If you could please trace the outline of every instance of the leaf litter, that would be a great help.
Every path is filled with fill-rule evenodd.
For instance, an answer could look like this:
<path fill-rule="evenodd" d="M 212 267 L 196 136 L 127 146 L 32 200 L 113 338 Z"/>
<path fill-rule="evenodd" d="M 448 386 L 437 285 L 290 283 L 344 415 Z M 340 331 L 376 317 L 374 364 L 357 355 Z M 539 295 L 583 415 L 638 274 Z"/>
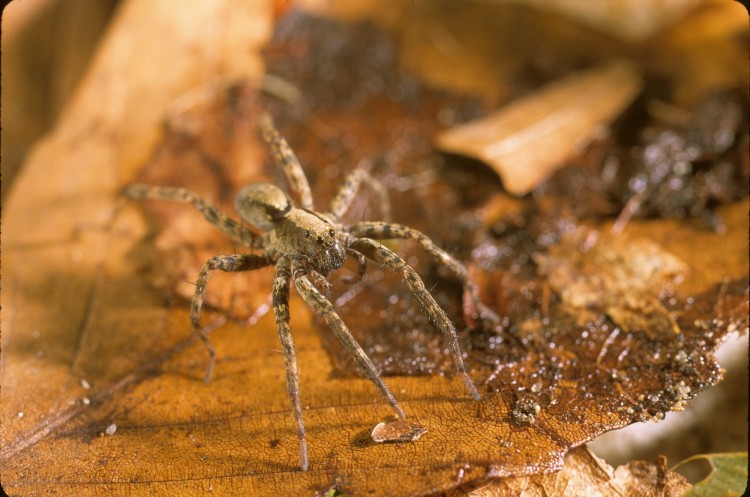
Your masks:
<path fill-rule="evenodd" d="M 270 73 L 296 85 L 306 104 L 293 107 L 252 87 L 234 86 L 205 100 L 215 109 L 195 108 L 200 132 L 183 132 L 191 126 L 172 129 L 138 180 L 205 189 L 214 198 L 226 203 L 236 189 L 259 174 L 230 159 L 252 130 L 252 117 L 258 108 L 270 108 L 310 174 L 315 192 L 330 198 L 338 179 L 362 160 L 373 161 L 375 174 L 388 186 L 398 220 L 422 230 L 463 260 L 470 262 L 486 302 L 504 318 L 500 326 L 486 327 L 464 307 L 459 285 L 445 277 L 409 242 L 392 245 L 418 267 L 438 301 L 463 328 L 462 338 L 473 377 L 483 383 L 484 400 L 478 404 L 445 398 L 452 393 L 423 378 L 451 372 L 444 344 L 404 291 L 384 291 L 398 285 L 372 266 L 363 285 L 353 288 L 334 281 L 332 293 L 353 333 L 385 374 L 414 378 L 423 390 L 410 393 L 410 403 L 430 432 L 410 445 L 424 474 L 409 473 L 379 480 L 381 495 L 398 484 L 412 494 L 437 477 L 446 491 L 458 483 L 444 477 L 458 468 L 467 480 L 548 473 L 562 468 L 564 454 L 603 432 L 638 421 L 657 419 L 670 410 L 678 410 L 722 375 L 711 353 L 730 331 L 747 331 L 747 267 L 733 267 L 732 274 L 713 274 L 711 284 L 682 295 L 677 280 L 691 277 L 696 268 L 675 258 L 670 233 L 696 229 L 673 220 L 655 240 L 613 234 L 584 226 L 619 212 L 631 197 L 611 195 L 600 150 L 610 151 L 611 138 L 597 140 L 524 199 L 507 197 L 494 174 L 460 157 L 433 153 L 430 138 L 443 126 L 479 117 L 485 111 L 478 99 L 427 87 L 397 69 L 394 45 L 371 25 L 343 25 L 295 13 L 281 19 L 266 56 Z M 152 276 L 153 284 L 177 299 L 189 299 L 193 291 L 187 284 L 205 258 L 223 243 L 177 208 L 149 206 L 159 251 L 132 254 Z M 246 318 L 266 300 L 256 279 L 234 278 L 244 282 L 213 285 L 211 306 L 235 318 Z M 705 207 L 729 222 L 706 249 L 726 243 L 730 250 L 746 250 L 745 227 L 734 222 L 737 211 L 748 211 L 744 195 L 715 195 Z M 331 450 L 332 470 L 345 492 L 374 489 L 375 483 L 338 461 Z M 334 381 L 359 376 L 337 345 L 321 331 L 321 337 L 334 367 Z M 124 405 L 117 425 L 117 444 L 144 433 L 129 417 L 133 406 Z M 716 174 L 724 187 L 747 172 L 741 160 L 730 175 Z M 592 179 L 584 191 L 593 201 L 570 197 L 581 177 Z M 171 391 L 163 384 L 164 391 L 130 394 L 148 403 Z M 372 209 L 365 197 L 355 206 L 353 216 L 366 217 Z M 326 488 L 319 477 L 307 475 L 304 486 Z M 163 434 L 171 441 L 182 428 L 170 424 Z M 642 215 L 661 216 L 680 210 L 653 209 Z M 146 481 L 151 475 L 131 468 L 135 480 Z M 342 447 L 352 442 L 326 431 Z M 63 437 L 60 443 L 75 442 L 75 431 Z M 441 437 L 441 453 L 435 449 L 434 433 Z M 747 145 L 734 142 L 722 154 Z M 368 120 L 350 115 L 355 106 Z M 637 257 L 647 257 L 649 264 L 642 268 Z M 213 450 L 196 441 L 196 450 Z M 145 430 L 161 436 L 157 426 Z M 215 132 L 205 132 L 204 119 Z M 158 267 L 166 259 L 174 266 Z M 235 430 L 227 436 L 236 444 Z"/>
<path fill-rule="evenodd" d="M 538 198 L 507 201 L 499 213 L 470 209 L 497 194 L 483 171 L 455 156 L 435 156 L 428 141 L 443 110 L 450 107 L 460 119 L 478 115 L 478 101 L 425 87 L 396 69 L 393 45 L 367 24 L 348 26 L 294 12 L 280 21 L 267 52 L 269 73 L 281 81 L 294 81 L 306 104 L 294 107 L 267 95 L 250 94 L 246 108 L 273 108 L 283 132 L 304 164 L 312 167 L 311 184 L 324 197 L 332 195 L 336 179 L 362 160 L 370 161 L 389 190 L 398 220 L 421 229 L 458 254 L 469 257 L 486 298 L 504 318 L 502 327 L 483 329 L 472 315 L 465 314 L 457 284 L 445 279 L 408 241 L 395 246 L 427 274 L 436 298 L 455 320 L 466 323 L 463 338 L 474 378 L 483 378 L 485 399 L 470 425 L 497 426 L 499 456 L 484 462 L 495 477 L 548 471 L 559 466 L 562 453 L 608 430 L 639 421 L 660 419 L 669 410 L 681 410 L 693 397 L 722 377 L 710 354 L 730 328 L 747 329 L 742 312 L 732 311 L 732 327 L 705 320 L 700 327 L 696 304 L 716 297 L 723 291 L 724 298 L 743 296 L 743 280 L 718 285 L 690 298 L 675 297 L 675 288 L 689 273 L 688 265 L 653 240 L 582 227 L 580 220 L 602 212 L 573 212 L 553 194 L 572 177 L 575 167 L 562 170 L 540 186 Z M 355 289 L 335 281 L 332 292 L 346 323 L 386 375 L 433 375 L 451 371 L 444 343 L 397 280 L 370 266 L 365 284 Z M 358 372 L 338 343 L 322 334 L 339 376 L 358 376 Z M 425 431 L 408 429 L 382 434 L 389 424 L 379 424 L 372 432 L 374 441 L 416 439 Z M 227 299 L 248 302 L 234 286 L 228 292 L 217 285 L 209 294 L 222 295 L 213 306 L 225 310 Z M 614 209 L 605 183 L 595 192 L 606 212 Z M 369 117 L 365 128 L 347 116 L 353 106 Z M 366 199 L 354 207 L 355 215 L 366 216 L 373 210 Z M 350 92 L 352 74 L 369 84 Z M 458 220 L 444 225 L 427 224 L 434 217 Z M 146 171 L 174 169 L 152 163 Z M 229 180 L 229 190 L 237 187 L 236 180 Z M 520 441 L 538 438 L 537 445 Z M 586 152 L 597 149 L 597 141 Z"/>

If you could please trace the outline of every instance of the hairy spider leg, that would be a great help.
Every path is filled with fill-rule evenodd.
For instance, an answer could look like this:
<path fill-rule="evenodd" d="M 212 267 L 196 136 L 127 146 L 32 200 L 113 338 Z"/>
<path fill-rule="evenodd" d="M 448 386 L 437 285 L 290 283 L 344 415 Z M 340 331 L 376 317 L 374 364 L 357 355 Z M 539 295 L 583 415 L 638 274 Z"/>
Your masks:
<path fill-rule="evenodd" d="M 364 277 L 366 272 L 367 266 L 367 261 L 365 256 L 359 252 L 347 246 L 346 250 L 347 254 L 356 259 L 358 264 L 358 271 L 356 276 L 352 277 L 346 277 L 342 278 L 342 282 L 350 284 L 355 283 L 361 281 Z"/>
<path fill-rule="evenodd" d="M 391 208 L 386 189 L 378 180 L 371 176 L 367 170 L 360 167 L 354 170 L 348 175 L 340 186 L 327 211 L 326 215 L 330 217 L 334 220 L 338 220 L 350 207 L 360 188 L 362 183 L 365 183 L 377 196 L 379 210 L 382 218 L 386 221 L 390 221 L 391 217 Z"/>
<path fill-rule="evenodd" d="M 349 231 L 353 236 L 374 239 L 412 239 L 418 242 L 421 247 L 451 271 L 459 280 L 468 292 L 473 304 L 481 319 L 487 319 L 496 324 L 500 319 L 498 315 L 481 301 L 479 295 L 479 290 L 476 284 L 471 278 L 466 267 L 456 259 L 438 246 L 426 235 L 416 230 L 403 225 L 378 222 L 361 222 L 351 227 Z"/>
<path fill-rule="evenodd" d="M 216 355 L 215 349 L 209 340 L 207 334 L 201 323 L 201 314 L 207 286 L 211 271 L 218 270 L 226 272 L 236 272 L 256 270 L 274 264 L 273 252 L 261 255 L 245 254 L 218 256 L 210 258 L 201 268 L 196 285 L 194 297 L 191 304 L 190 317 L 194 330 L 207 348 L 209 355 L 209 361 L 204 378 L 205 382 L 209 383 L 215 365 Z"/>
<path fill-rule="evenodd" d="M 300 206 L 304 209 L 313 210 L 313 202 L 311 190 L 305 174 L 295 154 L 284 138 L 279 133 L 275 127 L 269 114 L 264 113 L 260 116 L 259 123 L 261 135 L 266 143 L 276 164 L 282 168 L 291 188 L 299 196 Z"/>
<path fill-rule="evenodd" d="M 288 394 L 291 402 L 299 444 L 301 469 L 305 472 L 308 468 L 308 456 L 301 402 L 299 384 L 299 374 L 292 335 L 289 323 L 290 318 L 289 307 L 289 294 L 291 270 L 289 258 L 282 256 L 277 263 L 276 274 L 273 284 L 273 309 L 276 321 L 278 333 L 282 347 L 285 364 Z"/>
<path fill-rule="evenodd" d="M 380 391 L 399 419 L 404 419 L 406 415 L 389 389 L 382 379 L 375 365 L 354 338 L 340 316 L 336 313 L 332 304 L 311 282 L 308 277 L 308 270 L 301 259 L 292 259 L 292 270 L 296 289 L 302 298 L 315 313 L 324 320 L 334 334 L 354 358 L 364 375 L 373 382 Z"/>
<path fill-rule="evenodd" d="M 479 400 L 480 396 L 471 378 L 466 371 L 454 325 L 426 288 L 422 280 L 413 268 L 408 265 L 401 257 L 377 241 L 367 238 L 359 238 L 352 243 L 352 247 L 389 269 L 396 272 L 400 272 L 413 293 L 417 298 L 439 331 L 448 337 L 452 356 L 458 372 L 472 396 L 475 400 Z"/>
<path fill-rule="evenodd" d="M 134 200 L 147 199 L 175 201 L 192 204 L 209 222 L 235 242 L 244 246 L 256 249 L 262 249 L 264 244 L 263 237 L 256 234 L 238 222 L 222 213 L 219 209 L 193 193 L 183 188 L 135 184 L 127 187 L 124 191 L 124 195 Z"/>

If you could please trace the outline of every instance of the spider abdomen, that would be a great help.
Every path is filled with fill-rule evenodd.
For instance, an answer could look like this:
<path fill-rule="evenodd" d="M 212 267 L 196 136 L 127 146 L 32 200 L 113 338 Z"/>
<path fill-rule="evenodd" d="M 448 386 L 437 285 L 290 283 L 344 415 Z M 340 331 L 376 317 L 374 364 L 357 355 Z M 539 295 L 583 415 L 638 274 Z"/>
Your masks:
<path fill-rule="evenodd" d="M 290 212 L 293 208 L 292 204 L 287 195 L 278 187 L 269 183 L 254 183 L 243 188 L 237 195 L 235 203 L 236 209 L 243 220 L 262 230 L 267 231 L 273 229 L 276 223 Z"/>

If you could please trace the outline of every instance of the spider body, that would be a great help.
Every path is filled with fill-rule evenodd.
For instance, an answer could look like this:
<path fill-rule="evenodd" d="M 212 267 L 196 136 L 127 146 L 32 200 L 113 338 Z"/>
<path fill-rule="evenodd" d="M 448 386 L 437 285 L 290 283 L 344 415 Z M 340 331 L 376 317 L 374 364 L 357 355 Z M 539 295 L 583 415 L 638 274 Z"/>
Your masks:
<path fill-rule="evenodd" d="M 294 208 L 292 203 L 286 193 L 276 186 L 268 183 L 255 183 L 244 187 L 236 196 L 235 207 L 241 218 L 245 221 L 261 230 L 268 231 L 273 229 L 278 221 L 280 220 Z"/>
<path fill-rule="evenodd" d="M 345 247 L 346 243 L 342 233 L 336 231 L 331 223 L 314 213 L 294 208 L 282 219 L 270 233 L 270 242 L 277 251 L 286 256 L 293 258 L 301 258 L 307 261 L 310 267 L 322 275 L 326 276 L 342 267 L 346 257 Z"/>
<path fill-rule="evenodd" d="M 366 184 L 380 197 L 381 211 L 387 220 L 390 212 L 384 190 L 364 169 L 356 169 L 346 179 L 326 212 L 314 211 L 308 182 L 299 163 L 284 139 L 278 134 L 269 117 L 264 115 L 260 121 L 261 133 L 277 164 L 283 169 L 292 189 L 300 199 L 301 207 L 296 207 L 286 193 L 275 185 L 264 183 L 251 184 L 239 191 L 234 206 L 244 222 L 254 226 L 253 230 L 221 213 L 218 209 L 196 195 L 182 188 L 131 185 L 124 192 L 131 199 L 154 199 L 178 201 L 192 204 L 207 220 L 237 243 L 262 253 L 224 255 L 210 258 L 200 270 L 190 313 L 192 326 L 207 348 L 210 358 L 204 379 L 209 382 L 214 367 L 216 354 L 201 323 L 201 313 L 209 276 L 212 271 L 239 272 L 275 265 L 276 269 L 272 292 L 273 308 L 285 361 L 288 391 L 294 415 L 300 451 L 301 469 L 308 469 L 307 446 L 299 390 L 299 377 L 289 319 L 289 290 L 292 282 L 301 297 L 325 322 L 354 358 L 363 374 L 374 383 L 400 420 L 406 415 L 381 377 L 376 367 L 352 335 L 320 288 L 327 287 L 326 276 L 341 268 L 348 256 L 357 260 L 361 279 L 364 275 L 368 258 L 401 275 L 437 328 L 448 337 L 450 350 L 457 370 L 473 398 L 479 400 L 479 394 L 465 368 L 455 329 L 449 318 L 435 301 L 416 272 L 400 257 L 376 239 L 411 238 L 443 264 L 461 281 L 480 317 L 496 320 L 497 316 L 480 302 L 477 289 L 464 266 L 433 243 L 426 235 L 402 225 L 383 222 L 363 222 L 350 226 L 339 224 L 338 219 L 350 206 L 362 183 Z"/>

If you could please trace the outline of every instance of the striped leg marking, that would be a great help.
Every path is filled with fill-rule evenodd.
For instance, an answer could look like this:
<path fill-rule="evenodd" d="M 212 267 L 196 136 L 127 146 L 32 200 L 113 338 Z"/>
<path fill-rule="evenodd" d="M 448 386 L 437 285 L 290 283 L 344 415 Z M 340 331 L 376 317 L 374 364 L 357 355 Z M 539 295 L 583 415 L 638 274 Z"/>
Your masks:
<path fill-rule="evenodd" d="M 263 248 L 263 237 L 257 235 L 243 225 L 227 216 L 217 208 L 195 194 L 185 189 L 176 187 L 167 187 L 135 184 L 127 187 L 124 191 L 124 195 L 133 200 L 149 199 L 156 200 L 166 200 L 192 204 L 206 219 L 220 231 L 237 243 L 247 247 L 259 249 Z"/>
<path fill-rule="evenodd" d="M 276 321 L 278 334 L 282 347 L 285 363 L 288 394 L 292 405 L 299 445 L 301 469 L 305 472 L 308 468 L 308 458 L 307 447 L 300 395 L 299 382 L 299 374 L 292 335 L 289 325 L 290 316 L 289 311 L 289 291 L 291 274 L 289 258 L 283 257 L 278 262 L 273 287 L 273 309 Z"/>
<path fill-rule="evenodd" d="M 349 209 L 363 182 L 374 192 L 377 197 L 380 214 L 382 219 L 390 222 L 391 216 L 390 202 L 386 190 L 380 182 L 369 174 L 367 170 L 359 168 L 351 172 L 340 186 L 337 193 L 331 203 L 327 213 L 333 220 L 337 220 Z"/>
<path fill-rule="evenodd" d="M 323 318 L 332 331 L 354 358 L 365 376 L 372 381 L 380 391 L 399 419 L 405 418 L 405 414 L 395 398 L 381 377 L 377 369 L 360 345 L 356 341 L 342 320 L 335 311 L 330 301 L 314 287 L 308 278 L 307 271 L 300 260 L 296 259 L 291 262 L 295 285 L 300 295 L 317 315 Z"/>
<path fill-rule="evenodd" d="M 218 270 L 228 272 L 234 272 L 249 271 L 262 268 L 273 264 L 275 258 L 270 254 L 259 255 L 247 254 L 245 255 L 230 255 L 213 257 L 206 262 L 200 270 L 190 311 L 190 319 L 194 330 L 207 348 L 209 355 L 209 363 L 205 374 L 204 381 L 209 383 L 215 365 L 216 355 L 215 349 L 209 340 L 206 332 L 201 323 L 201 314 L 204 302 L 207 285 L 211 271 Z"/>
<path fill-rule="evenodd" d="M 287 142 L 279 133 L 275 127 L 269 114 L 264 113 L 260 118 L 259 123 L 261 135 L 263 139 L 266 143 L 275 162 L 283 170 L 292 190 L 299 196 L 300 206 L 304 209 L 313 210 L 313 201 L 310 187 L 307 179 L 299 161 Z"/>
<path fill-rule="evenodd" d="M 467 388 L 474 399 L 479 400 L 480 396 L 471 378 L 467 372 L 462 357 L 457 335 L 454 326 L 443 310 L 437 303 L 426 288 L 421 278 L 402 258 L 379 242 L 366 238 L 361 238 L 352 243 L 352 247 L 392 271 L 400 272 L 413 293 L 417 298 L 436 327 L 449 338 L 449 345 L 455 365 Z"/>
<path fill-rule="evenodd" d="M 479 295 L 479 290 L 476 284 L 471 278 L 465 266 L 452 256 L 436 245 L 429 237 L 418 231 L 403 225 L 378 222 L 362 222 L 351 227 L 349 231 L 354 236 L 375 239 L 405 239 L 409 238 L 415 240 L 422 248 L 450 270 L 468 292 L 473 304 L 481 319 L 486 319 L 495 324 L 500 321 L 499 316 L 481 301 Z"/>

